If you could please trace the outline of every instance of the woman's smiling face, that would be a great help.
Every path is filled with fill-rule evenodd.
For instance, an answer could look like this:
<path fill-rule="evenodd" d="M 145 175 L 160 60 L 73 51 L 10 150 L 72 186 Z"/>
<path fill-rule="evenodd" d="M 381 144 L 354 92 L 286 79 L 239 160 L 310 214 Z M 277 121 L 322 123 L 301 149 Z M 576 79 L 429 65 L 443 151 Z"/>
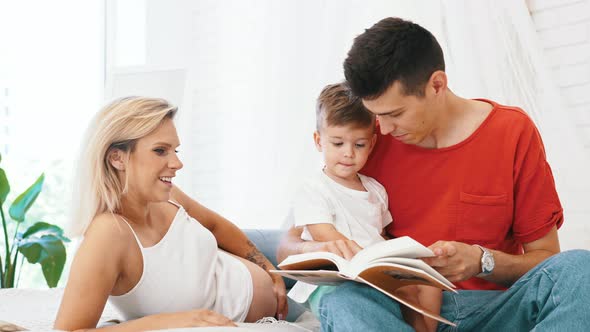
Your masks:
<path fill-rule="evenodd" d="M 133 150 L 129 156 L 129 163 L 127 169 L 128 175 L 128 190 L 127 195 L 135 197 L 148 202 L 168 201 L 172 185 L 172 180 L 175 176 L 177 171 L 181 169 L 183 165 L 178 156 L 177 148 L 180 144 L 175 125 L 171 119 L 166 118 L 158 128 L 148 135 L 142 138 L 138 139 Z"/>

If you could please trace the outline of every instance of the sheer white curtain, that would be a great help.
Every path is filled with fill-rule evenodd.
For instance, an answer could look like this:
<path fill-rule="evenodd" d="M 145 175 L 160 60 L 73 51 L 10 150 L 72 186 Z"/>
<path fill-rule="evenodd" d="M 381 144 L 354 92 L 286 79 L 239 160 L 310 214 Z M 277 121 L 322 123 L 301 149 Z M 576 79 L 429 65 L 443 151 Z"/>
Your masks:
<path fill-rule="evenodd" d="M 355 36 L 385 16 L 394 14 L 436 18 L 413 3 L 385 1 L 288 0 L 288 1 L 232 0 L 226 1 L 205 1 L 189 4 L 194 15 L 186 18 L 192 20 L 191 33 L 186 41 L 191 45 L 186 65 L 189 69 L 190 110 L 182 112 L 178 122 L 183 140 L 182 152 L 186 168 L 178 180 L 190 193 L 243 227 L 279 228 L 289 207 L 294 189 L 305 174 L 321 167 L 320 155 L 313 146 L 312 136 L 315 126 L 315 100 L 324 85 L 343 80 L 342 63 Z"/>
<path fill-rule="evenodd" d="M 320 166 L 320 157 L 312 143 L 315 99 L 323 86 L 343 79 L 342 63 L 354 37 L 384 17 L 397 16 L 412 20 L 431 30 L 443 45 L 448 65 L 451 89 L 466 97 L 488 97 L 502 103 L 519 105 L 530 113 L 541 129 L 568 218 L 564 230 L 588 217 L 579 209 L 583 191 L 588 189 L 581 170 L 589 165 L 576 145 L 578 141 L 565 113 L 561 112 L 558 92 L 552 85 L 524 1 L 483 1 L 299 0 L 206 0 L 200 1 L 178 0 L 167 1 L 145 0 L 146 23 L 145 40 L 145 68 L 176 68 L 186 71 L 187 83 L 178 122 L 182 143 L 181 152 L 185 167 L 177 181 L 187 192 L 243 227 L 279 228 L 288 209 L 293 191 L 302 176 Z M 577 244 L 587 241 L 587 234 L 577 235 Z M 573 210 L 578 220 L 570 220 Z"/>
<path fill-rule="evenodd" d="M 539 128 L 546 147 L 547 157 L 553 169 L 559 194 L 565 210 L 565 222 L 560 234 L 562 248 L 590 247 L 590 233 L 584 225 L 590 218 L 590 212 L 587 208 L 587 199 L 590 195 L 590 180 L 588 172 L 590 160 L 584 149 L 572 115 L 566 112 L 558 90 L 551 75 L 525 2 L 509 0 L 489 1 L 441 1 L 441 33 L 439 38 L 445 47 L 450 85 L 454 91 L 465 97 L 484 97 L 493 99 L 501 103 L 520 106 L 529 113 Z"/>
<path fill-rule="evenodd" d="M 108 97 L 126 94 L 146 94 L 165 97 L 174 94 L 183 96 L 177 122 L 182 142 L 180 149 L 185 168 L 179 174 L 177 182 L 183 189 L 206 205 L 243 227 L 271 228 L 280 226 L 287 212 L 293 191 L 303 175 L 320 167 L 320 156 L 313 146 L 312 135 L 315 124 L 315 99 L 324 85 L 342 80 L 342 63 L 354 37 L 383 17 L 391 15 L 429 17 L 423 21 L 437 20 L 436 12 L 422 10 L 430 1 L 415 2 L 378 0 L 370 1 L 311 0 L 204 0 L 200 1 L 180 0 L 133 0 L 133 6 L 112 1 L 107 1 L 108 49 L 107 87 Z M 149 83 L 149 77 L 159 77 L 156 72 L 173 69 L 186 72 L 186 87 L 170 94 L 171 84 L 162 80 Z M 129 61 L 120 61 L 125 54 L 135 55 Z M 153 86 L 162 85 L 161 91 L 155 92 Z M 125 38 L 142 42 L 120 42 Z M 129 74 L 124 82 L 120 73 Z M 137 78 L 130 84 L 130 74 Z M 145 15 L 145 27 L 142 19 L 138 15 Z"/>

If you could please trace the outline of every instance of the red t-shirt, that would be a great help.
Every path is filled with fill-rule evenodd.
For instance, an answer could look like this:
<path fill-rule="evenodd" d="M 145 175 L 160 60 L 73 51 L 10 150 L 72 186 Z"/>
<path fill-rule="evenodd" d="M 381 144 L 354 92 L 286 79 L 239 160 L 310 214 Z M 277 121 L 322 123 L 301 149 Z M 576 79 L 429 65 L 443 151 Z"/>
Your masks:
<path fill-rule="evenodd" d="M 394 220 L 386 229 L 393 238 L 408 235 L 427 246 L 439 240 L 458 241 L 470 244 L 477 244 L 511 254 L 523 253 L 521 244 L 534 241 L 546 235 L 554 225 L 560 227 L 563 221 L 563 212 L 556 190 L 552 172 L 546 160 L 542 140 L 532 120 L 519 108 L 500 105 L 488 100 L 483 100 L 494 106 L 487 118 L 473 134 L 465 140 L 453 146 L 437 149 L 428 149 L 399 142 L 389 135 L 379 135 L 375 148 L 361 173 L 376 179 L 385 187 L 389 197 L 389 208 Z M 461 289 L 506 289 L 502 286 L 477 278 L 472 278 L 455 284 Z"/>

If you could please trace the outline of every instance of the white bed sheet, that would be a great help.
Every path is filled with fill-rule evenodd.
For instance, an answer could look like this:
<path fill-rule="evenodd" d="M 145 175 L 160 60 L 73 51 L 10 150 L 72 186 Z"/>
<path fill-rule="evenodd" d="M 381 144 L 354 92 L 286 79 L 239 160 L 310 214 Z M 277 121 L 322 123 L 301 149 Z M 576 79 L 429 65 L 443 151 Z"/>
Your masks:
<path fill-rule="evenodd" d="M 18 325 L 32 331 L 54 331 L 52 327 L 61 299 L 63 293 L 63 289 L 59 288 L 57 289 L 40 290 L 32 289 L 0 289 L 0 321 L 4 321 Z M 311 314 L 307 313 L 299 318 L 296 323 L 290 323 L 282 321 L 275 321 L 257 324 L 247 323 L 239 324 L 239 328 L 231 328 L 232 331 L 241 332 L 280 331 L 278 332 L 298 332 L 319 331 L 319 323 Z M 114 308 L 107 303 L 107 305 L 99 322 L 99 326 L 105 324 L 109 321 L 120 317 Z M 231 329 L 226 327 L 218 328 L 206 328 L 170 329 L 169 331 L 181 332 L 180 331 L 210 332 L 226 331 Z"/>

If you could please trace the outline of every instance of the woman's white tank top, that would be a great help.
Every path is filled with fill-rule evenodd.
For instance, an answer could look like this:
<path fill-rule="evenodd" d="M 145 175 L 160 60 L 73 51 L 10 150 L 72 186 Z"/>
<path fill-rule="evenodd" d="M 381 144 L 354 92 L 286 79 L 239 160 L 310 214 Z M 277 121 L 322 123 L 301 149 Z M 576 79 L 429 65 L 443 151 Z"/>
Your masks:
<path fill-rule="evenodd" d="M 166 234 L 156 245 L 144 248 L 129 223 L 125 221 L 132 231 L 143 256 L 143 273 L 138 283 L 128 293 L 118 296 L 109 296 L 110 303 L 119 310 L 125 320 L 134 319 L 153 314 L 185 311 L 195 309 L 209 309 L 224 315 L 235 322 L 243 322 L 248 312 L 253 296 L 253 285 L 250 273 L 245 265 L 235 257 L 218 248 L 216 240 L 211 232 L 188 214 L 182 206 L 171 202 L 179 208 Z"/>

